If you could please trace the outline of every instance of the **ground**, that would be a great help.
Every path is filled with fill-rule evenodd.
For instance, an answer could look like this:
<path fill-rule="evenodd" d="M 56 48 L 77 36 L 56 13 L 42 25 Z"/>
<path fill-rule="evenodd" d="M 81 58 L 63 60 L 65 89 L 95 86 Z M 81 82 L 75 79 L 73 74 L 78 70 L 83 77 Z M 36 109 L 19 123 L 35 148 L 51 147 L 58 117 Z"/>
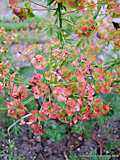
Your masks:
<path fill-rule="evenodd" d="M 78 157 L 84 160 L 89 160 L 90 158 L 95 158 L 95 156 L 95 155 L 100 156 L 100 150 L 102 150 L 102 155 L 104 156 L 105 154 L 107 160 L 119 160 L 120 158 L 120 124 L 120 120 L 118 119 L 113 119 L 115 120 L 110 120 L 105 123 L 104 125 L 100 126 L 99 126 L 95 124 L 92 130 L 90 137 L 88 138 L 82 134 L 74 133 L 70 133 L 66 134 L 63 140 L 59 142 L 53 142 L 49 139 L 40 136 L 36 136 L 32 134 L 27 126 L 20 128 L 19 133 L 13 134 L 9 137 L 7 133 L 5 132 L 4 131 L 4 135 L 1 135 L 0 142 L 0 160 L 9 160 L 11 156 L 14 160 L 68 160 L 67 157 L 71 160 L 76 160 L 79 158 Z M 0 128 L 1 131 L 5 130 L 5 126 Z M 93 153 L 94 157 L 92 157 Z"/>

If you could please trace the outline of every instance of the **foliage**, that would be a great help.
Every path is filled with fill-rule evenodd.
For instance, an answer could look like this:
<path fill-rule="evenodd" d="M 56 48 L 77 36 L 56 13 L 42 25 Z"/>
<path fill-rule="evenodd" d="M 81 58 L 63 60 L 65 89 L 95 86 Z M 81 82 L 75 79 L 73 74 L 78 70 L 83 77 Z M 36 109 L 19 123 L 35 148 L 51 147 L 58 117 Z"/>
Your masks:
<path fill-rule="evenodd" d="M 106 148 L 109 150 L 111 150 L 119 147 L 119 142 L 114 140 L 115 141 L 111 140 L 106 144 Z"/>
<path fill-rule="evenodd" d="M 71 152 L 69 156 L 69 160 L 77 160 L 78 158 L 75 153 Z"/>
<path fill-rule="evenodd" d="M 62 124 L 57 123 L 54 121 L 49 121 L 51 120 L 47 121 L 46 121 L 44 125 L 45 130 L 44 128 L 45 132 L 44 137 L 48 138 L 52 141 L 54 142 L 58 142 L 62 140 L 63 140 L 66 130 L 66 126 Z"/>

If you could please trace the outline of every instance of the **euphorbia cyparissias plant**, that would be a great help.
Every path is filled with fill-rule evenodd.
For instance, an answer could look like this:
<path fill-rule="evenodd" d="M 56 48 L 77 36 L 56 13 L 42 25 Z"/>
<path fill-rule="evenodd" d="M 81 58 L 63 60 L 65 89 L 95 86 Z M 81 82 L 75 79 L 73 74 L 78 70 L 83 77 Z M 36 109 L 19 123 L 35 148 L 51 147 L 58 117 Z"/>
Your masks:
<path fill-rule="evenodd" d="M 35 73 L 29 82 L 29 87 L 17 84 L 16 85 L 14 79 L 16 74 L 10 75 L 10 83 L 4 85 L 5 78 L 8 74 L 10 66 L 8 64 L 0 63 L 0 80 L 1 82 L 0 89 L 1 92 L 5 86 L 7 88 L 10 100 L 6 103 L 8 108 L 8 115 L 14 118 L 19 118 L 23 117 L 27 114 L 30 116 L 27 121 L 21 123 L 26 123 L 31 126 L 32 129 L 35 134 L 44 134 L 43 122 L 52 119 L 56 119 L 60 122 L 68 125 L 69 126 L 76 124 L 79 121 L 87 121 L 94 118 L 107 114 L 111 109 L 109 104 L 105 104 L 99 94 L 106 94 L 110 93 L 114 89 L 112 83 L 115 79 L 112 74 L 101 65 L 97 65 L 92 63 L 84 57 L 77 54 L 79 53 L 73 53 L 56 49 L 52 53 L 48 59 L 47 59 L 41 55 L 37 55 L 32 59 L 31 63 L 34 67 L 36 71 Z M 62 34 L 61 30 L 64 30 L 62 21 L 66 20 L 64 12 L 69 15 L 69 9 L 76 8 L 80 13 L 83 13 L 83 18 L 82 23 L 77 21 L 75 24 L 72 24 L 72 28 L 75 28 L 75 31 L 78 37 L 89 38 L 91 42 L 90 36 L 96 34 L 94 33 L 99 32 L 99 38 L 105 40 L 112 40 L 114 45 L 120 49 L 120 43 L 119 30 L 114 32 L 114 28 L 110 28 L 107 23 L 99 23 L 99 20 L 97 18 L 99 14 L 99 9 L 105 4 L 107 5 L 107 9 L 106 13 L 108 16 L 110 12 L 111 18 L 115 14 L 116 16 L 120 14 L 119 6 L 114 1 L 110 0 L 106 1 L 70 0 L 48 0 L 48 5 L 54 7 L 57 20 L 59 19 L 59 36 L 59 40 L 64 38 L 60 38 Z M 31 5 L 26 5 L 29 7 L 20 8 L 18 5 L 17 0 L 9 0 L 9 3 L 12 9 L 14 14 L 20 18 L 20 20 L 24 20 L 31 15 Z M 27 96 L 33 96 L 37 104 L 31 112 L 24 102 Z M 96 45 L 92 43 L 91 48 L 95 48 L 93 47 Z M 91 50 L 87 52 L 91 55 Z M 85 18 L 85 14 L 87 14 L 87 18 Z M 72 20 L 65 22 L 70 22 L 71 24 Z M 93 49 L 94 53 L 97 50 Z M 38 102 L 42 99 L 41 103 Z M 99 45 L 95 47 L 99 48 Z M 112 24 L 112 20 L 110 23 Z"/>
<path fill-rule="evenodd" d="M 56 119 L 60 122 L 71 126 L 75 124 L 80 121 L 84 122 L 97 117 L 107 114 L 111 109 L 109 105 L 104 103 L 99 94 L 104 94 L 109 93 L 113 90 L 112 83 L 115 79 L 111 72 L 105 70 L 103 66 L 94 64 L 89 62 L 85 57 L 80 55 L 76 53 L 70 53 L 67 51 L 61 51 L 58 49 L 52 52 L 51 56 L 47 59 L 41 55 L 37 55 L 33 58 L 31 62 L 35 68 L 37 73 L 32 76 L 31 80 L 29 80 L 29 85 L 32 87 L 31 91 L 37 103 L 41 97 L 43 99 L 42 103 L 38 106 L 34 106 L 34 108 L 31 112 L 26 108 L 22 101 L 27 97 L 27 89 L 22 86 L 15 86 L 10 94 L 13 101 L 7 103 L 8 111 L 8 115 L 14 118 L 19 118 L 23 116 L 29 112 L 31 113 L 29 119 L 25 123 L 31 126 L 32 129 L 35 134 L 44 134 L 43 122 L 50 119 Z"/>

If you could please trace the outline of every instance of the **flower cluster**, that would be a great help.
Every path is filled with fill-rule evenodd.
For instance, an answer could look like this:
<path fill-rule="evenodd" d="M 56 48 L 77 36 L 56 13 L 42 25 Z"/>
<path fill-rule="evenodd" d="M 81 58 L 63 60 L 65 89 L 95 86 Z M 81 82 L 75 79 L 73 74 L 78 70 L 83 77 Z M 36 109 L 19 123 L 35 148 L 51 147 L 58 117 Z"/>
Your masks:
<path fill-rule="evenodd" d="M 91 18 L 88 19 L 87 17 L 87 19 L 82 21 L 82 25 L 81 22 L 79 26 L 78 24 L 76 28 L 76 33 L 79 37 L 83 36 L 88 37 L 94 32 L 97 30 L 97 25 L 95 21 L 96 20 L 94 20 Z"/>
<path fill-rule="evenodd" d="M 31 62 L 33 66 L 34 66 L 36 70 L 44 70 L 47 63 L 47 62 L 44 57 L 40 55 L 36 55 L 32 60 Z"/>
<path fill-rule="evenodd" d="M 43 96 L 48 93 L 48 86 L 44 83 L 41 81 L 43 76 L 40 74 L 35 74 L 29 82 L 32 87 L 32 92 L 35 98 L 35 99 L 39 99 L 40 96 Z"/>
<path fill-rule="evenodd" d="M 27 109 L 23 103 L 22 104 L 22 100 L 24 100 L 27 96 L 28 95 L 27 92 L 26 88 L 22 85 L 18 86 L 17 87 L 14 83 L 13 88 L 10 88 L 10 95 L 12 99 L 12 101 L 6 103 L 8 110 L 8 115 L 11 117 L 15 118 L 19 118 L 25 115 L 27 110 Z"/>
<path fill-rule="evenodd" d="M 0 80 L 6 79 L 5 78 L 9 72 L 11 64 L 10 66 L 10 64 L 6 62 L 5 64 L 5 62 L 1 62 L 0 65 Z"/>

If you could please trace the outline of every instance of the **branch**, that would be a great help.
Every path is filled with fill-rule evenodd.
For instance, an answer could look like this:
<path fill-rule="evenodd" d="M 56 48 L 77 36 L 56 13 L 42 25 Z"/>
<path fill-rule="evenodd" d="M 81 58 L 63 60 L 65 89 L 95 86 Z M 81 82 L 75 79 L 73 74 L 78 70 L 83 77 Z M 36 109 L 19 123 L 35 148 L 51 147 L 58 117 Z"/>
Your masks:
<path fill-rule="evenodd" d="M 36 5 L 46 9 L 46 10 L 50 9 L 48 10 L 57 10 L 54 8 L 50 8 L 42 4 L 32 1 L 30 2 Z"/>
<path fill-rule="evenodd" d="M 31 116 L 31 113 L 28 114 L 22 117 L 16 121 L 11 125 L 10 125 L 7 130 L 9 137 L 10 135 L 10 130 L 17 124 L 22 120 L 25 120 L 23 119 L 27 118 Z"/>

